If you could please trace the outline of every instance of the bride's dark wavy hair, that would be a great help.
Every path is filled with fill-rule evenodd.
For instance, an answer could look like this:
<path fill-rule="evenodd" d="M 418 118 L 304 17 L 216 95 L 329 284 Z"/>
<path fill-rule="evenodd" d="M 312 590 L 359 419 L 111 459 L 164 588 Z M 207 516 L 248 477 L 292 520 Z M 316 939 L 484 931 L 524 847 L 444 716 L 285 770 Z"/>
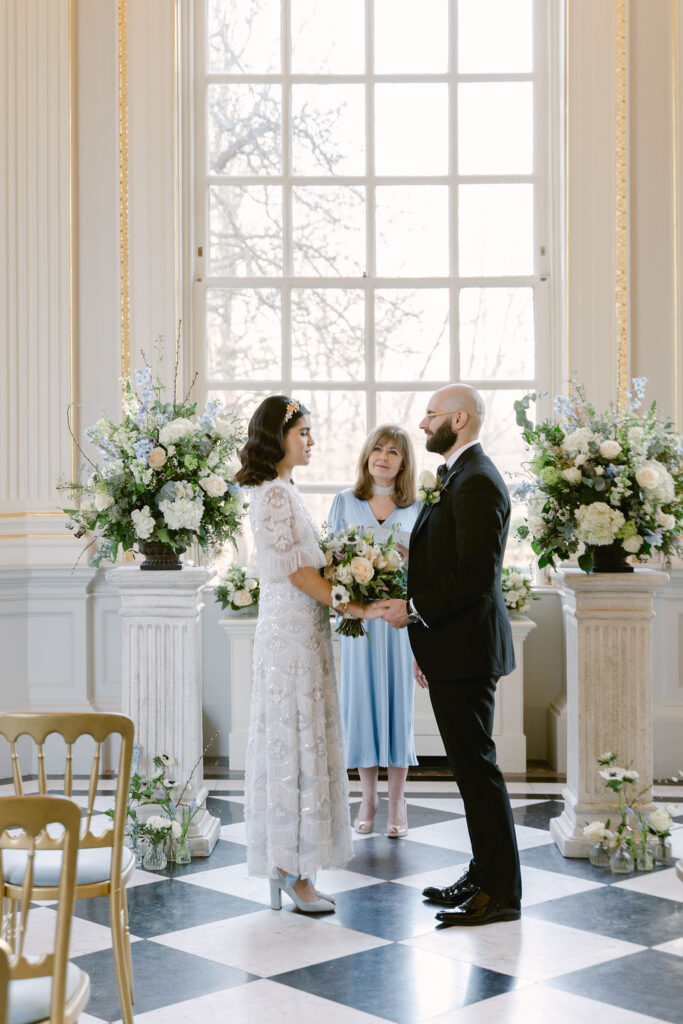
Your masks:
<path fill-rule="evenodd" d="M 302 416 L 309 414 L 309 410 L 301 403 L 283 395 L 272 395 L 263 400 L 252 415 L 249 423 L 247 440 L 239 453 L 239 457 L 242 465 L 235 478 L 240 486 L 256 486 L 263 482 L 277 478 L 277 464 L 285 457 L 284 436 Z"/>

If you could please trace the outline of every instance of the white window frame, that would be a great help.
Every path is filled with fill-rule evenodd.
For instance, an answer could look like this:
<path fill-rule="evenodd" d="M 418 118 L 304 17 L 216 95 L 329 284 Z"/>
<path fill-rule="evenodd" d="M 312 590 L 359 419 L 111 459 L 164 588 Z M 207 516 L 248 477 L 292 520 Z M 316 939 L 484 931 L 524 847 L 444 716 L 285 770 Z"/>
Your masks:
<path fill-rule="evenodd" d="M 206 0 L 197 0 L 191 7 L 183 6 L 180 31 L 185 42 L 181 73 L 183 203 L 184 266 L 191 269 L 191 287 L 185 288 L 185 308 L 190 307 L 190 329 L 187 333 L 192 365 L 198 369 L 198 395 L 209 391 L 258 390 L 296 394 L 298 390 L 364 392 L 368 431 L 375 425 L 376 395 L 381 392 L 425 392 L 425 405 L 430 393 L 447 382 L 440 379 L 383 382 L 375 379 L 374 290 L 381 288 L 448 288 L 450 293 L 450 380 L 455 380 L 459 357 L 458 291 L 464 287 L 524 286 L 533 288 L 535 325 L 535 378 L 527 380 L 469 380 L 472 386 L 488 390 L 533 390 L 547 393 L 538 403 L 538 415 L 548 415 L 551 395 L 560 392 L 567 373 L 566 359 L 564 293 L 565 264 L 563 119 L 564 115 L 564 6 L 549 0 L 533 0 L 534 69 L 528 74 L 373 74 L 373 0 L 365 0 L 366 72 L 352 75 L 296 75 L 289 72 L 289 0 L 282 2 L 282 74 L 246 75 L 208 73 Z M 451 226 L 457 223 L 458 185 L 483 183 L 531 183 L 534 187 L 534 269 L 529 276 L 458 277 L 457 227 L 452 227 L 449 242 L 449 277 L 375 277 L 374 191 L 377 185 L 448 185 Z M 534 163 L 531 175 L 457 175 L 457 87 L 460 82 L 521 82 L 534 81 Z M 373 168 L 374 96 L 373 83 L 447 83 L 449 87 L 451 145 L 448 176 L 376 176 Z M 283 174 L 271 176 L 212 176 L 207 171 L 207 94 L 210 83 L 242 83 L 246 81 L 282 85 L 283 125 Z M 291 163 L 289 122 L 291 84 L 365 84 L 367 175 L 292 176 Z M 282 295 L 282 376 L 278 379 L 209 381 L 207 369 L 206 294 L 209 287 L 281 289 Z M 295 379 L 291 373 L 291 331 L 289 294 L 293 288 L 357 288 L 366 291 L 365 381 L 333 381 Z M 246 185 L 267 184 L 283 186 L 283 276 L 262 278 L 207 276 L 209 233 L 209 189 L 212 184 Z M 366 188 L 366 277 L 296 277 L 292 275 L 291 200 L 293 185 L 360 185 Z M 343 484 L 320 481 L 301 485 L 301 491 L 321 494 L 337 492 Z M 449 68 L 455 67 L 458 30 L 449 32 Z M 451 27 L 457 24 L 457 0 L 448 0 Z"/>

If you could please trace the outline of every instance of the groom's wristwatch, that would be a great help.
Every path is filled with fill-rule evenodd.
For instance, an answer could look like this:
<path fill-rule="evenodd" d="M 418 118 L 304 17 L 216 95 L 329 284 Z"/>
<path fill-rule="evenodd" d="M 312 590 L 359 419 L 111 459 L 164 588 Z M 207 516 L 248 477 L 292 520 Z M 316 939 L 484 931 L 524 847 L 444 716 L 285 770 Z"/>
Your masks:
<path fill-rule="evenodd" d="M 406 609 L 409 622 L 412 624 L 424 623 L 420 615 L 415 608 L 412 598 L 407 601 Z"/>

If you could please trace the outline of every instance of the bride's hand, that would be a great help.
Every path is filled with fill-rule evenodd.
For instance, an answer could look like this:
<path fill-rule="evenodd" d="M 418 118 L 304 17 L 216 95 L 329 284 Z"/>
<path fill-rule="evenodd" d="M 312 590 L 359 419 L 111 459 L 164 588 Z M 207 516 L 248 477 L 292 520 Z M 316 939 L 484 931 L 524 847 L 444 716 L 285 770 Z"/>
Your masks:
<path fill-rule="evenodd" d="M 409 549 L 403 545 L 398 542 L 395 542 L 396 549 L 398 550 L 402 557 L 407 563 L 408 559 Z"/>
<path fill-rule="evenodd" d="M 381 601 L 374 601 L 366 604 L 362 606 L 363 613 L 362 617 L 368 620 L 381 618 L 384 610 L 384 603 Z"/>

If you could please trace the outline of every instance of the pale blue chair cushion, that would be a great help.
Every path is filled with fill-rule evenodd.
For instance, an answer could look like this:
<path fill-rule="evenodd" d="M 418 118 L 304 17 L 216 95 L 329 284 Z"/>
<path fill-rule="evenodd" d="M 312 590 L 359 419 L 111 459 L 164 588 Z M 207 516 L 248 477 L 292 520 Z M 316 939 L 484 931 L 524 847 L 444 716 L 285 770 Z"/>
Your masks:
<path fill-rule="evenodd" d="M 41 978 L 31 979 L 21 979 L 11 981 L 9 987 L 9 1024 L 29 1024 L 49 1018 L 52 986 L 52 976 L 46 976 Z M 71 1000 L 79 987 L 83 973 L 78 967 L 70 962 L 67 966 L 66 991 L 66 1003 Z"/>
<path fill-rule="evenodd" d="M 86 885 L 106 881 L 110 876 L 112 847 L 79 850 L 77 860 L 77 870 L 76 885 Z M 60 878 L 62 858 L 61 851 L 37 851 L 34 858 L 34 887 L 58 887 Z M 6 850 L 2 850 L 2 864 L 5 883 L 19 886 L 23 884 L 27 860 L 27 852 L 22 850 Z M 125 874 L 135 857 L 129 848 L 124 847 L 122 853 L 122 873 Z"/>

